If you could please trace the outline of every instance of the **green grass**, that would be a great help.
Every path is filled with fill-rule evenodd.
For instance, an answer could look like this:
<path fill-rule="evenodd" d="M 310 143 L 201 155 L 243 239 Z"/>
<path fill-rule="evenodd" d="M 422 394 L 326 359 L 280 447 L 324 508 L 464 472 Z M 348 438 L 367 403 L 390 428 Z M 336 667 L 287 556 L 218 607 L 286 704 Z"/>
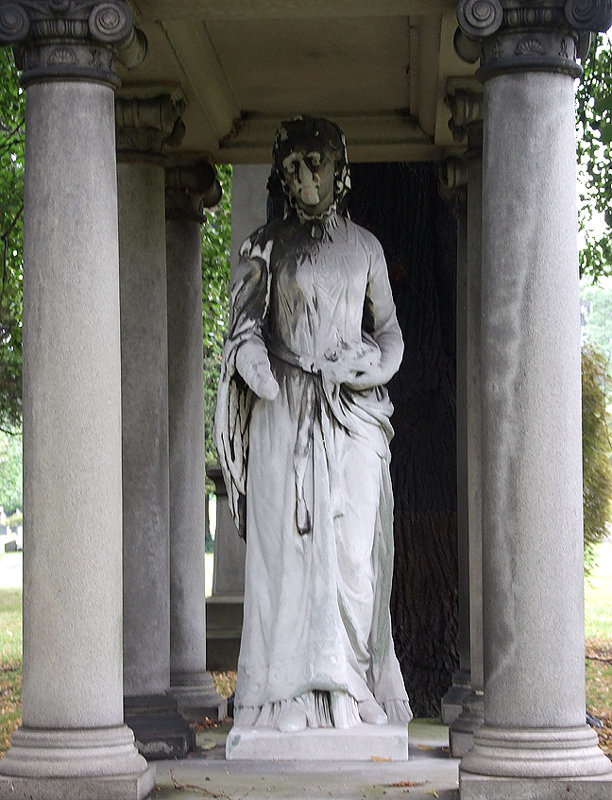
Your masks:
<path fill-rule="evenodd" d="M 22 592 L 20 588 L 2 588 L 0 592 L 0 752 L 4 752 L 8 747 L 11 734 L 19 725 L 21 721 L 21 702 L 22 616 L 21 602 Z"/>
<path fill-rule="evenodd" d="M 0 588 L 0 665 L 7 666 L 15 664 L 21 664 L 22 648 L 22 615 L 21 602 L 22 592 L 20 588 Z"/>
<path fill-rule="evenodd" d="M 587 639 L 595 638 L 612 639 L 612 540 L 608 540 L 597 546 L 596 561 L 597 565 L 585 582 L 585 635 Z"/>

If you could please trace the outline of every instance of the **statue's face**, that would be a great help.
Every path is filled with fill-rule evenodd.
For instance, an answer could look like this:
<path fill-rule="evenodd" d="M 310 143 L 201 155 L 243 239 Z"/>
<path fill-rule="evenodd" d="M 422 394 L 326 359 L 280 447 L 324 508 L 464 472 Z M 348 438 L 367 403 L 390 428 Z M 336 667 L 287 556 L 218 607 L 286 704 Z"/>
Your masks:
<path fill-rule="evenodd" d="M 310 215 L 317 216 L 326 211 L 334 201 L 335 162 L 332 154 L 325 150 L 321 151 L 298 145 L 291 152 L 283 161 L 283 173 L 288 186 L 298 206 Z"/>

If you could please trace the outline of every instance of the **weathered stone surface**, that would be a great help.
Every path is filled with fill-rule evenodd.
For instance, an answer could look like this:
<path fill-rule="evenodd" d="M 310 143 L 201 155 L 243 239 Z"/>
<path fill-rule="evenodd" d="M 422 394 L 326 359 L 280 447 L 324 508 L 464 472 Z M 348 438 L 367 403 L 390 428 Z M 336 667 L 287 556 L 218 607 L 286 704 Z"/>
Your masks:
<path fill-rule="evenodd" d="M 482 285 L 483 509 L 485 726 L 474 737 L 474 750 L 462 760 L 461 773 L 551 778 L 607 773 L 611 767 L 584 724 L 584 664 L 579 310 L 575 205 L 574 158 L 573 84 L 568 75 L 529 71 L 491 77 L 485 84 L 485 147 L 483 157 L 483 281 Z"/>
<path fill-rule="evenodd" d="M 459 759 L 464 756 L 472 749 L 474 742 L 474 733 L 482 726 L 484 719 L 484 696 L 482 690 L 469 692 L 463 699 L 461 714 L 454 720 L 449 729 L 449 743 L 452 756 Z"/>
<path fill-rule="evenodd" d="M 362 725 L 344 730 L 338 729 L 310 729 L 297 733 L 287 734 L 271 728 L 232 728 L 227 738 L 226 759 L 292 761 L 331 761 L 335 760 L 370 761 L 377 760 L 408 761 L 408 727 L 398 725 Z"/>
<path fill-rule="evenodd" d="M 169 758 L 185 758 L 195 747 L 195 734 L 183 717 L 179 714 L 176 700 L 172 694 L 158 694 L 151 696 L 125 697 L 125 719 L 134 732 L 134 736 L 139 752 L 149 760 Z"/>
<path fill-rule="evenodd" d="M 95 0 L 73 3 L 50 0 L 21 0 L 21 2 L 4 3 L 0 17 L 0 45 L 11 44 L 15 46 L 18 66 L 23 70 L 21 81 L 24 86 L 42 80 L 54 79 L 65 80 L 84 79 L 118 86 L 120 82 L 113 66 L 117 57 L 130 69 L 142 63 L 147 49 L 146 36 L 139 30 L 134 28 L 132 14 L 128 4 L 120 0 L 101 2 Z"/>
<path fill-rule="evenodd" d="M 202 163 L 190 169 L 185 167 L 166 170 L 166 234 L 168 329 L 169 461 L 170 523 L 170 685 L 184 717 L 197 720 L 206 716 L 217 719 L 225 715 L 226 703 L 216 692 L 206 667 L 205 552 L 205 517 L 204 408 L 202 328 L 201 212 L 205 203 L 215 199 L 215 171 L 210 165 Z M 209 194 L 208 198 L 198 193 L 198 189 Z"/>
<path fill-rule="evenodd" d="M 403 345 L 382 248 L 373 235 L 349 220 L 342 201 L 350 185 L 345 139 L 338 126 L 326 120 L 301 117 L 281 124 L 274 143 L 274 174 L 284 189 L 286 213 L 252 234 L 243 244 L 232 288 L 232 324 L 223 352 L 215 424 L 215 441 L 236 525 L 247 542 L 243 636 L 238 664 L 234 718 L 238 727 L 273 727 L 291 736 L 307 727 L 348 729 L 363 724 L 407 724 L 412 716 L 392 640 L 389 607 L 393 559 L 392 506 L 388 420 L 392 410 L 385 385 L 400 367 Z"/>
<path fill-rule="evenodd" d="M 122 380 L 124 597 L 124 689 L 127 696 L 164 694 L 169 688 L 170 630 L 168 439 L 168 417 L 164 174 L 163 167 L 155 163 L 119 161 L 118 165 Z"/>
<path fill-rule="evenodd" d="M 480 776 L 462 773 L 459 780 L 461 800 L 510 800 L 517 800 L 517 798 L 537 798 L 537 800 L 609 800 L 612 795 L 612 777 L 586 778 L 569 778 L 554 780 L 519 778 L 500 778 Z"/>
<path fill-rule="evenodd" d="M 81 797 L 87 800 L 124 796 L 137 799 L 150 791 L 155 776 L 135 750 L 132 733 L 123 724 L 122 692 L 121 501 L 121 440 L 119 306 L 113 92 L 107 85 L 83 82 L 49 82 L 30 85 L 27 98 L 28 169 L 26 176 L 24 311 L 24 483 L 27 553 L 24 575 L 24 627 L 23 728 L 13 735 L 13 746 L 0 765 L 0 773 L 13 776 L 0 782 L 0 797 Z"/>

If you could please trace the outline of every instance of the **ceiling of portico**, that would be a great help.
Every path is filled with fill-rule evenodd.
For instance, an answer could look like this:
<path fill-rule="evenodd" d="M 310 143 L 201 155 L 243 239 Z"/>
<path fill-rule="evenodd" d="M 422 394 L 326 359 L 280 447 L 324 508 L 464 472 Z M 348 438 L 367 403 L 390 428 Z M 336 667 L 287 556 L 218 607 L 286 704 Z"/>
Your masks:
<path fill-rule="evenodd" d="M 179 150 L 192 153 L 208 153 L 216 162 L 251 163 L 269 162 L 273 134 L 280 120 L 302 113 L 328 116 L 344 128 L 352 161 L 437 160 L 455 146 L 448 128 L 449 113 L 444 101 L 448 81 L 472 77 L 474 68 L 458 59 L 451 44 L 456 27 L 455 0 L 130 0 L 136 23 L 145 32 L 150 47 L 144 64 L 132 72 L 120 71 L 125 93 L 146 95 L 167 91 L 184 96 L 188 106 L 183 116 L 187 131 Z"/>

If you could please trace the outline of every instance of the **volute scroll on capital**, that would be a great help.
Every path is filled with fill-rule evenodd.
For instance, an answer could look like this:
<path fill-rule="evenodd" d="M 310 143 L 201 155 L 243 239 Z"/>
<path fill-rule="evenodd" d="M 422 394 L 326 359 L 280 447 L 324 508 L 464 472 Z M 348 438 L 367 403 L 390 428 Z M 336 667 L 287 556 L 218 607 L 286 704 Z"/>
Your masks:
<path fill-rule="evenodd" d="M 457 214 L 461 208 L 465 208 L 467 200 L 468 168 L 468 160 L 464 157 L 450 156 L 440 162 L 438 169 L 438 192 L 444 201 L 453 205 L 455 214 Z"/>
<path fill-rule="evenodd" d="M 469 88 L 452 87 L 447 84 L 447 89 L 444 101 L 451 113 L 448 125 L 455 142 L 459 143 L 467 141 L 469 150 L 480 149 L 482 145 L 483 95 L 482 85 L 479 92 Z"/>
<path fill-rule="evenodd" d="M 505 72 L 526 71 L 551 71 L 579 77 L 583 72 L 577 59 L 584 58 L 590 45 L 592 33 L 607 29 L 612 23 L 612 0 L 459 0 L 457 7 L 458 28 L 455 37 L 455 49 L 463 60 L 473 63 L 480 59 L 479 77 L 483 80 Z"/>
<path fill-rule="evenodd" d="M 176 219 L 191 220 L 202 224 L 205 220 L 204 210 L 216 205 L 220 201 L 222 194 L 222 189 L 218 179 L 215 167 L 207 160 L 202 159 L 195 164 L 176 164 L 167 166 L 165 171 L 166 199 L 166 220 Z"/>
<path fill-rule="evenodd" d="M 134 27 L 132 13 L 127 3 L 122 0 L 20 0 L 16 2 L 5 2 L 0 5 L 0 45 L 14 46 L 17 66 L 22 70 L 21 83 L 25 86 L 39 81 L 81 79 L 102 82 L 116 87 L 121 84 L 113 66 L 118 58 L 129 70 L 141 64 L 146 54 L 147 41 L 143 32 Z"/>

